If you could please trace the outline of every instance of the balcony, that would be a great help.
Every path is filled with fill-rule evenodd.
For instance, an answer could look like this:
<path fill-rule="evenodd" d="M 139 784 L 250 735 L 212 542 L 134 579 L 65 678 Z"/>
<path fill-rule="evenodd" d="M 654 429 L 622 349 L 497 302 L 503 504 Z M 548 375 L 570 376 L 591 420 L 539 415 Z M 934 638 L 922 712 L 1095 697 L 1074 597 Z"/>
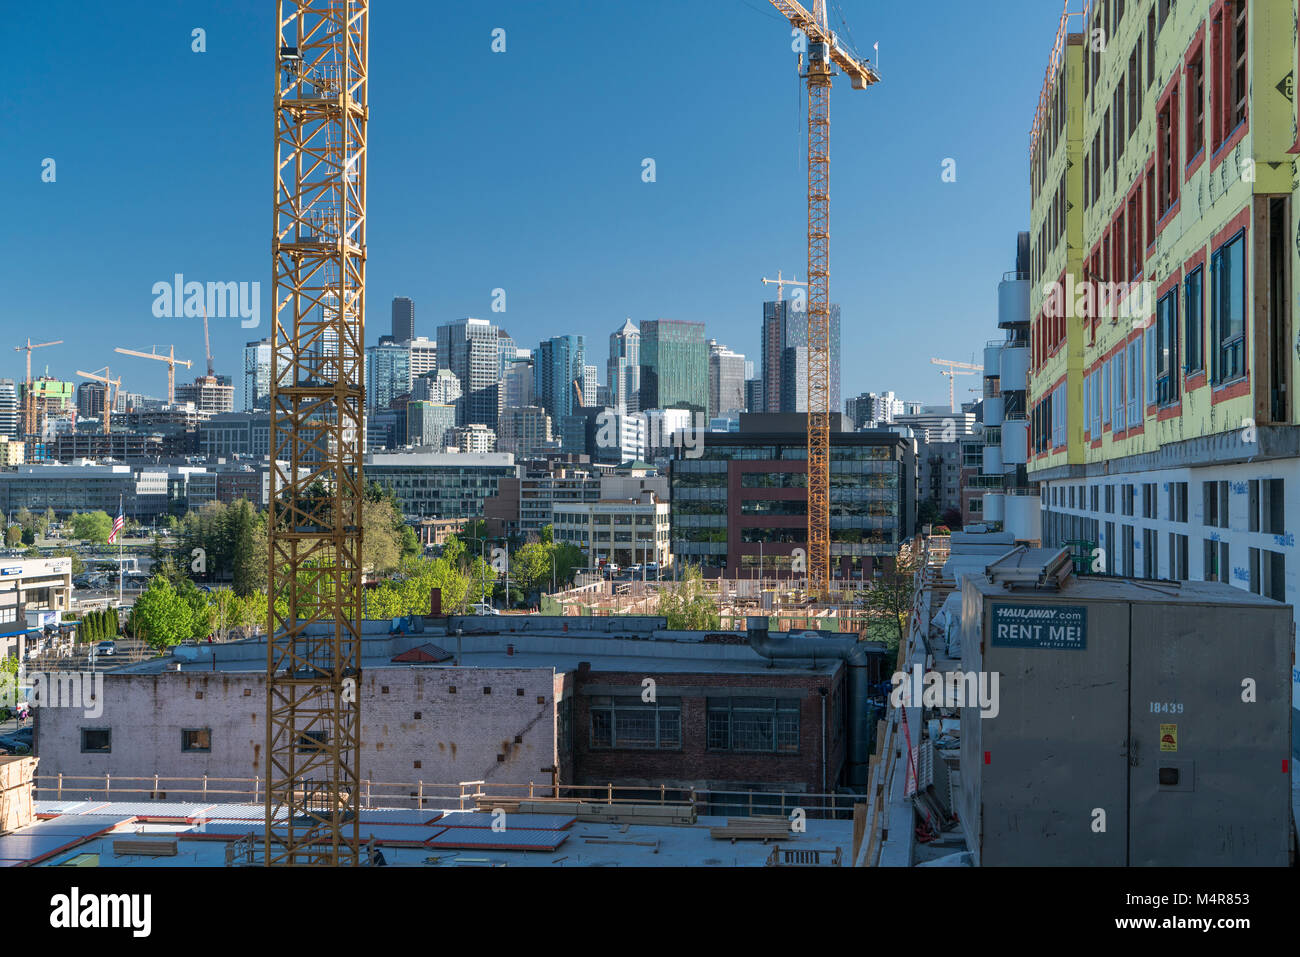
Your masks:
<path fill-rule="evenodd" d="M 986 492 L 981 498 L 983 520 L 987 522 L 1003 522 L 1005 513 L 1005 506 L 1003 494 L 999 492 Z"/>
<path fill-rule="evenodd" d="M 1026 274 L 1011 272 L 1005 274 L 998 288 L 998 324 L 1000 328 L 1008 328 L 1029 323 L 1030 282 Z"/>
<path fill-rule="evenodd" d="M 1019 418 L 1009 418 L 1003 422 L 1001 430 L 1001 461 L 1007 465 L 1021 465 L 1027 463 L 1029 447 L 1028 436 L 1028 421 L 1021 413 Z"/>
<path fill-rule="evenodd" d="M 1000 374 L 1000 385 L 1003 390 L 1019 391 L 1025 388 L 1028 381 L 1028 376 L 1030 360 L 1030 351 L 1027 344 L 1016 344 L 1005 347 L 1001 350 L 999 370 Z"/>

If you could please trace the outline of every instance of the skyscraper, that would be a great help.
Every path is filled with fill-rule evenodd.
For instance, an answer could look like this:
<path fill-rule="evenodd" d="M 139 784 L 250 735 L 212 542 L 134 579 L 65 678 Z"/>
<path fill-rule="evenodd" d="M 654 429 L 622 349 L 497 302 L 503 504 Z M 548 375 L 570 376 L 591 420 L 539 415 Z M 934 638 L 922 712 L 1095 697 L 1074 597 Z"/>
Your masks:
<path fill-rule="evenodd" d="M 567 335 L 544 340 L 539 346 L 535 371 L 535 386 L 538 402 L 551 417 L 553 429 L 559 431 L 565 451 L 581 452 L 585 450 L 585 437 L 578 425 L 568 421 L 579 411 L 575 382 L 581 383 L 585 375 L 585 345 L 583 336 Z"/>
<path fill-rule="evenodd" d="M 498 328 L 486 319 L 467 318 L 457 322 L 438 326 L 437 362 L 439 368 L 449 369 L 459 377 L 465 400 L 458 410 L 458 425 L 479 424 L 495 429 L 498 419 L 498 401 L 500 374 L 500 357 Z"/>
<path fill-rule="evenodd" d="M 409 365 L 412 383 L 419 376 L 439 370 L 437 341 L 422 337 L 417 337 L 405 343 L 409 351 Z"/>
<path fill-rule="evenodd" d="M 806 412 L 807 311 L 795 308 L 792 300 L 764 302 L 761 341 L 761 361 L 765 412 Z M 839 304 L 830 304 L 830 407 L 833 411 L 841 406 L 840 308 Z M 802 359 L 797 353 L 787 358 L 786 349 L 804 349 Z M 802 375 L 802 382 L 795 381 Z"/>
<path fill-rule="evenodd" d="M 241 380 L 240 407 L 242 411 L 269 411 L 271 364 L 271 342 L 268 338 L 257 341 L 247 342 L 243 351 L 243 374 Z"/>
<path fill-rule="evenodd" d="M 371 412 L 388 408 L 394 398 L 410 390 L 411 384 L 410 355 L 409 343 L 393 343 L 389 342 L 367 348 L 366 355 L 367 405 Z"/>
<path fill-rule="evenodd" d="M 15 438 L 19 436 L 21 427 L 21 417 L 19 411 L 18 389 L 14 379 L 0 379 L 0 435 Z"/>
<path fill-rule="evenodd" d="M 620 330 L 610 335 L 609 344 L 609 358 L 607 362 L 607 381 L 609 388 L 611 405 L 620 411 L 633 412 L 638 411 L 640 407 L 638 399 L 640 387 L 640 332 L 628 318 Z"/>
<path fill-rule="evenodd" d="M 716 417 L 731 411 L 745 411 L 745 368 L 747 364 L 744 355 L 731 350 L 724 345 L 720 345 L 714 340 L 709 340 L 709 417 Z"/>
<path fill-rule="evenodd" d="M 392 300 L 391 313 L 391 328 L 393 341 L 400 343 L 415 338 L 414 325 L 414 301 L 406 297 L 396 297 Z"/>
<path fill-rule="evenodd" d="M 582 403 L 584 407 L 594 407 L 598 405 L 598 368 L 594 365 L 584 365 L 583 369 L 582 392 Z"/>
<path fill-rule="evenodd" d="M 641 327 L 641 398 L 639 405 L 642 410 L 661 408 L 687 408 L 704 414 L 708 407 L 708 347 L 704 337 L 704 322 L 659 319 L 645 321 Z"/>

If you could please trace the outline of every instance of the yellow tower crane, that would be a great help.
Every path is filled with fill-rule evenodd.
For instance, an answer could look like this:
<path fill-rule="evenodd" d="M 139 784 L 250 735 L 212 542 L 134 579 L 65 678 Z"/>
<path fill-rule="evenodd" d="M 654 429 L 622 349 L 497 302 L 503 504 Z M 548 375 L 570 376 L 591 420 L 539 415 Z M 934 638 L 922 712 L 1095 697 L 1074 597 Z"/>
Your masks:
<path fill-rule="evenodd" d="M 175 403 L 175 369 L 176 365 L 182 365 L 188 369 L 192 364 L 190 360 L 176 359 L 174 355 L 174 345 L 167 347 L 169 352 L 165 355 L 154 352 L 146 353 L 119 347 L 114 348 L 117 353 L 138 357 L 168 362 L 167 398 L 168 404 Z"/>
<path fill-rule="evenodd" d="M 825 0 L 815 0 L 812 12 L 795 0 L 771 0 L 773 5 L 807 40 L 806 77 L 808 97 L 808 297 L 807 423 L 808 491 L 808 589 L 814 594 L 827 597 L 830 587 L 829 471 L 830 403 L 829 182 L 830 142 L 829 95 L 836 65 L 849 77 L 853 89 L 865 89 L 881 80 L 874 66 L 849 51 L 827 25 Z"/>
<path fill-rule="evenodd" d="M 270 466 L 268 516 L 268 610 L 264 850 L 267 865 L 357 865 L 361 860 L 360 829 L 362 550 L 365 283 L 367 255 L 368 0 L 276 0 L 275 172 L 270 400 Z"/>
<path fill-rule="evenodd" d="M 29 337 L 24 345 L 14 347 L 15 351 L 26 351 L 26 372 L 24 382 L 24 435 L 33 435 L 36 430 L 36 414 L 33 382 L 31 372 L 31 353 L 33 349 L 61 344 L 64 340 L 57 340 L 40 343 L 32 343 Z"/>
<path fill-rule="evenodd" d="M 105 384 L 104 427 L 104 434 L 109 435 L 111 431 L 111 413 L 117 394 L 120 390 L 121 377 L 114 379 L 110 378 L 110 370 L 107 366 L 102 369 L 102 373 L 88 373 L 78 370 L 76 374 Z"/>
<path fill-rule="evenodd" d="M 946 371 L 941 371 L 940 374 L 948 378 L 950 398 L 950 411 L 955 412 L 955 396 L 954 381 L 956 376 L 983 373 L 983 366 L 947 360 L 931 357 L 931 363 L 944 367 Z"/>

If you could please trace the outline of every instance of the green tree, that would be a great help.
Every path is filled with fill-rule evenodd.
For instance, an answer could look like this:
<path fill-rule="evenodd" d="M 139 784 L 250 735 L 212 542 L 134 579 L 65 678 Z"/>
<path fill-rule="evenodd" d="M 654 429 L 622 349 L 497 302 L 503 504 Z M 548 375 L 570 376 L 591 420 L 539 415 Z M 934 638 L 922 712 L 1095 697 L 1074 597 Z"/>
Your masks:
<path fill-rule="evenodd" d="M 542 542 L 532 542 L 524 545 L 512 556 L 510 568 L 510 577 L 513 584 L 517 584 L 523 593 L 527 595 L 549 586 L 552 569 L 552 558 L 553 550 Z"/>
<path fill-rule="evenodd" d="M 208 594 L 197 586 L 193 581 L 187 578 L 180 581 L 175 587 L 175 593 L 178 599 L 188 605 L 191 630 L 187 638 L 204 639 L 214 630 L 215 612 Z"/>
<path fill-rule="evenodd" d="M 36 516 L 26 507 L 20 507 L 16 513 L 15 520 L 24 530 L 35 532 L 38 528 Z"/>
<path fill-rule="evenodd" d="M 73 549 L 65 547 L 57 549 L 52 553 L 52 557 L 65 557 L 71 559 L 71 572 L 74 577 L 83 574 L 86 569 L 86 565 L 83 559 Z"/>
<path fill-rule="evenodd" d="M 158 649 L 178 644 L 193 636 L 194 626 L 191 605 L 179 596 L 170 582 L 161 577 L 154 577 L 134 604 L 130 618 L 130 628 L 133 635 Z"/>
<path fill-rule="evenodd" d="M 386 498 L 377 501 L 367 500 L 362 502 L 362 520 L 364 529 L 363 548 L 363 566 L 372 569 L 376 575 L 385 575 L 396 569 L 402 557 L 402 541 L 399 529 L 405 528 L 400 515 Z"/>
<path fill-rule="evenodd" d="M 21 543 L 30 546 L 35 544 L 36 540 L 36 532 L 32 529 L 23 526 L 20 530 L 20 539 Z"/>
<path fill-rule="evenodd" d="M 403 559 L 420 555 L 423 550 L 415 530 L 409 525 L 402 523 L 399 531 L 401 555 Z"/>
<path fill-rule="evenodd" d="M 887 640 L 891 653 L 896 654 L 899 644 L 903 641 L 913 602 L 917 561 L 910 547 L 905 545 L 900 551 L 891 567 L 887 566 L 868 585 L 863 601 L 871 613 L 888 625 Z"/>
<path fill-rule="evenodd" d="M 660 587 L 658 613 L 666 618 L 668 628 L 678 630 L 707 630 L 720 628 L 720 617 L 717 599 L 705 589 L 702 573 L 698 565 L 688 564 L 683 568 L 680 580 L 670 585 L 666 584 Z"/>
<path fill-rule="evenodd" d="M 112 528 L 112 521 L 105 511 L 100 510 L 94 512 L 77 514 L 73 520 L 73 533 L 75 538 L 98 544 L 106 543 Z"/>
<path fill-rule="evenodd" d="M 21 542 L 22 534 L 22 530 L 21 526 L 14 524 L 7 527 L 5 531 L 5 544 L 9 547 L 17 547 Z"/>

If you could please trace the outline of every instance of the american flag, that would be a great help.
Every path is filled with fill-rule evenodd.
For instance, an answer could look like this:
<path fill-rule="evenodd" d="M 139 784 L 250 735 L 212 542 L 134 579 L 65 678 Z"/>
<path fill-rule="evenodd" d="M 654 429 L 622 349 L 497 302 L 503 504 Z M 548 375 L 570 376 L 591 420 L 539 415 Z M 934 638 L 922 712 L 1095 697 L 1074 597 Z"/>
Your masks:
<path fill-rule="evenodd" d="M 114 519 L 112 531 L 107 540 L 109 544 L 115 543 L 118 533 L 123 529 L 124 523 L 124 515 L 119 511 L 119 515 Z"/>

